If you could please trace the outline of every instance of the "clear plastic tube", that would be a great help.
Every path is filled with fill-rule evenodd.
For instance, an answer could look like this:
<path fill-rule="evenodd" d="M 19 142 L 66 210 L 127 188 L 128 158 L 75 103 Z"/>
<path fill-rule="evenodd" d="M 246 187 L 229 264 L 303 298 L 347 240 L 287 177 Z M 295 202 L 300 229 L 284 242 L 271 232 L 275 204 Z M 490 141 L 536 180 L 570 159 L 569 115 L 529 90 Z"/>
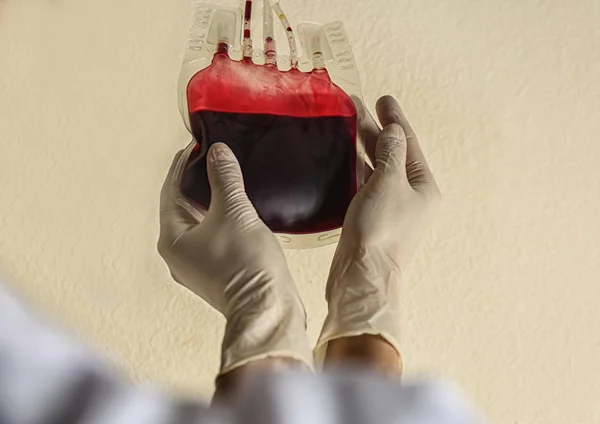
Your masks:
<path fill-rule="evenodd" d="M 280 5 L 278 0 L 273 0 L 271 4 L 273 9 L 278 16 L 283 26 L 287 36 L 289 44 L 290 52 L 290 61 L 292 69 L 297 69 L 298 65 L 298 54 L 297 45 L 294 33 L 289 21 L 283 11 Z"/>
<path fill-rule="evenodd" d="M 217 25 L 218 42 L 217 47 L 217 54 L 228 54 L 229 48 L 229 42 L 230 44 L 229 35 L 230 31 L 225 22 L 219 22 Z"/>
<path fill-rule="evenodd" d="M 313 65 L 316 70 L 322 70 L 326 68 L 325 58 L 323 53 L 322 38 L 322 32 L 319 26 L 318 29 L 311 35 L 310 44 L 310 55 L 313 62 Z"/>
<path fill-rule="evenodd" d="M 244 23 L 244 31 L 242 47 L 243 51 L 243 60 L 252 60 L 252 50 L 251 27 L 252 5 L 252 0 L 245 0 Z"/>
<path fill-rule="evenodd" d="M 276 45 L 274 33 L 273 15 L 270 0 L 263 0 L 263 27 L 264 45 L 264 49 L 265 65 L 277 65 L 277 58 Z"/>

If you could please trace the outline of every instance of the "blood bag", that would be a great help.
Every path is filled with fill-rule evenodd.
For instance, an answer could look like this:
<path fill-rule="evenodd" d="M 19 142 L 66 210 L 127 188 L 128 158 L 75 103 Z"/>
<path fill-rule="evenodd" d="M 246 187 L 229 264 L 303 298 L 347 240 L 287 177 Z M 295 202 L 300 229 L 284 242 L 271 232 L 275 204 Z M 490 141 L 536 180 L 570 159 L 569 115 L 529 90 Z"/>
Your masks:
<path fill-rule="evenodd" d="M 358 123 L 362 117 L 354 102 L 361 99 L 360 84 L 351 49 L 342 22 L 328 24 L 300 23 L 295 33 L 277 0 L 253 1 L 241 0 L 229 7 L 194 2 L 194 15 L 178 85 L 179 106 L 184 122 L 194 138 L 179 159 L 174 176 L 179 188 L 177 202 L 200 221 L 210 206 L 210 187 L 208 182 L 206 156 L 211 143 L 224 142 L 232 149 L 241 166 L 247 194 L 262 220 L 276 235 L 284 248 L 305 248 L 325 245 L 338 241 L 347 207 L 364 181 L 364 147 Z M 251 36 L 261 32 L 252 29 L 252 14 L 262 9 L 262 37 Z M 274 23 L 281 22 L 287 45 L 283 50 L 276 40 Z M 290 55 L 277 54 L 280 49 Z"/>

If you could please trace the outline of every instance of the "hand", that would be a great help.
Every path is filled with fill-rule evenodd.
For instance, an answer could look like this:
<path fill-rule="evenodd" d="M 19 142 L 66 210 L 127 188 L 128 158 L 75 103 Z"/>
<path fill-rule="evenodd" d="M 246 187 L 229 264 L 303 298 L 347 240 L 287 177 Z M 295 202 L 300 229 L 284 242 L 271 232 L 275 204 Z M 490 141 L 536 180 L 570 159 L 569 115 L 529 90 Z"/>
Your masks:
<path fill-rule="evenodd" d="M 224 143 L 215 143 L 208 152 L 208 174 L 212 197 L 209 212 L 200 223 L 174 201 L 178 195 L 180 182 L 172 177 L 180 161 L 181 151 L 175 158 L 161 192 L 159 252 L 167 264 L 175 281 L 192 291 L 224 315 L 227 321 L 222 351 L 221 374 L 252 361 L 272 356 L 293 358 L 311 366 L 312 359 L 305 331 L 306 319 L 303 305 L 288 268 L 282 249 L 273 234 L 260 219 L 245 193 L 241 169 L 232 151 Z"/>
<path fill-rule="evenodd" d="M 338 338 L 368 334 L 381 335 L 399 351 L 399 293 L 401 276 L 424 236 L 432 219 L 439 210 L 441 195 L 414 133 L 395 99 L 388 96 L 380 99 L 377 104 L 377 115 L 384 130 L 380 129 L 369 114 L 363 125 L 366 132 L 366 152 L 374 166 L 366 183 L 352 201 L 346 216 L 339 245 L 333 261 L 328 280 L 326 297 L 329 305 L 329 312 L 317 348 L 325 347 L 328 341 Z"/>
<path fill-rule="evenodd" d="M 419 145 L 417 138 L 394 97 L 386 96 L 379 100 L 376 107 L 378 117 L 383 127 L 382 132 L 369 112 L 363 124 L 366 135 L 366 152 L 374 167 L 365 185 L 353 200 L 346 215 L 340 244 L 359 250 L 368 246 L 375 246 L 378 250 L 385 249 L 386 255 L 393 259 L 398 268 L 405 267 L 417 249 L 433 215 L 439 210 L 441 195 L 434 178 Z"/>

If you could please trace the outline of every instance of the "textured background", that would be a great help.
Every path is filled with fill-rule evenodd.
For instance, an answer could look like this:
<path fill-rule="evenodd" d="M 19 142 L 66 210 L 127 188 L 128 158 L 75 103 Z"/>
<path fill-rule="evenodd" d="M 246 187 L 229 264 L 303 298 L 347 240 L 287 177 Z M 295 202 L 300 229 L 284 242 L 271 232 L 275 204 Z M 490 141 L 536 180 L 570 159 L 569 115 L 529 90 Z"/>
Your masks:
<path fill-rule="evenodd" d="M 398 96 L 418 133 L 445 196 L 444 212 L 414 263 L 405 284 L 404 353 L 408 373 L 426 372 L 448 377 L 460 383 L 496 423 L 600 423 L 597 401 L 600 390 L 600 171 L 600 3 L 596 0 L 472 0 L 422 1 L 285 0 L 293 22 L 343 20 L 354 45 L 367 103 L 371 106 L 381 94 Z M 211 392 L 223 322 L 211 309 L 171 282 L 156 252 L 158 192 L 173 154 L 189 141 L 176 107 L 176 81 L 190 17 L 189 1 L 129 0 L 0 0 L 0 271 L 32 302 L 112 357 L 133 380 L 155 383 L 179 393 L 205 397 Z M 326 310 L 322 295 L 333 246 L 312 251 L 288 252 L 289 263 L 307 303 L 310 336 L 315 339 Z"/>

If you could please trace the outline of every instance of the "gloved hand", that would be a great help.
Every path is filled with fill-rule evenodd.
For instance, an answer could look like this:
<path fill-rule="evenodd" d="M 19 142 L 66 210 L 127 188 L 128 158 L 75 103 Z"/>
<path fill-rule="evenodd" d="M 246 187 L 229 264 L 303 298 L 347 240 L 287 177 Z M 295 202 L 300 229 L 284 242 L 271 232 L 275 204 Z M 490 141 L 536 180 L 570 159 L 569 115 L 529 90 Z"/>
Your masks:
<path fill-rule="evenodd" d="M 368 180 L 353 200 L 346 215 L 340 240 L 329 274 L 326 292 L 328 312 L 316 350 L 316 355 L 319 359 L 324 355 L 327 342 L 334 339 L 368 334 L 381 335 L 399 352 L 400 322 L 400 287 L 403 274 L 440 205 L 441 195 L 413 131 L 396 101 L 391 97 L 382 97 L 377 104 L 377 114 L 383 127 L 381 131 L 368 112 L 365 124 L 367 153 L 374 165 L 374 169 Z"/>
<path fill-rule="evenodd" d="M 215 143 L 208 152 L 208 175 L 212 194 L 210 208 L 205 218 L 200 223 L 175 202 L 180 181 L 172 177 L 180 163 L 181 151 L 175 158 L 161 192 L 160 211 L 160 234 L 158 249 L 176 281 L 199 296 L 224 315 L 227 321 L 222 350 L 220 375 L 247 363 L 268 357 L 280 357 L 296 359 L 312 368 L 312 354 L 306 334 L 306 317 L 304 307 L 290 273 L 281 247 L 272 233 L 260 219 L 245 193 L 241 169 L 232 151 L 224 143 Z"/>

